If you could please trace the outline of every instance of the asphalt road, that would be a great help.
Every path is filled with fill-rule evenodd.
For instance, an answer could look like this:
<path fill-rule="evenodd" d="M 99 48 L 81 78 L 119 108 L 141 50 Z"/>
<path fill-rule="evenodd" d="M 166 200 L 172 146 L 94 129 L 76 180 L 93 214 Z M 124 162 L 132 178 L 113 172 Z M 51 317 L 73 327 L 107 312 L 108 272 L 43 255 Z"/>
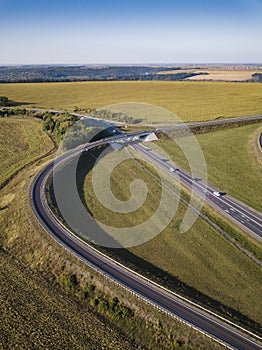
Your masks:
<path fill-rule="evenodd" d="M 257 342 L 252 340 L 238 330 L 234 329 L 229 325 L 199 309 L 191 304 L 180 299 L 172 293 L 164 289 L 114 261 L 106 256 L 93 249 L 75 236 L 64 227 L 60 225 L 54 217 L 49 212 L 44 203 L 43 199 L 44 191 L 42 191 L 45 185 L 46 177 L 53 169 L 53 161 L 39 173 L 32 186 L 31 193 L 32 205 L 34 212 L 44 229 L 58 242 L 65 248 L 85 262 L 145 300 L 189 324 L 199 330 L 233 349 L 257 350 L 262 348 Z M 81 148 L 77 148 L 60 157 L 60 163 L 79 153 Z M 106 141 L 100 141 L 91 146 L 93 147 Z"/>
<path fill-rule="evenodd" d="M 213 193 L 221 191 L 199 179 L 196 179 L 188 172 L 182 169 L 175 163 L 167 159 L 163 159 L 163 157 L 144 145 L 138 144 L 132 146 L 147 160 L 177 179 L 186 186 L 201 195 L 205 194 L 207 202 L 218 211 L 233 221 L 239 226 L 258 240 L 262 242 L 262 214 L 242 203 L 238 201 L 226 194 L 218 197 Z M 171 172 L 169 168 L 178 169 L 178 171 Z"/>

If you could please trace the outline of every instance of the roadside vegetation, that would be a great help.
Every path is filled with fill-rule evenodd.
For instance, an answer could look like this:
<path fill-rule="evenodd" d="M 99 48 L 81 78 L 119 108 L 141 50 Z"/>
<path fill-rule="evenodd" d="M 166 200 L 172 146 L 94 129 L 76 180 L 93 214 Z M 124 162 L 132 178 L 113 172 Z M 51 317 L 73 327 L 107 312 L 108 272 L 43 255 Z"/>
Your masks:
<path fill-rule="evenodd" d="M 262 212 L 262 203 L 261 199 L 262 187 L 261 175 L 262 167 L 262 163 L 257 154 L 257 144 L 259 132 L 262 131 L 261 123 L 259 124 L 244 126 L 237 128 L 222 130 L 203 134 L 195 135 L 198 141 L 205 157 L 207 165 L 208 177 L 208 182 L 250 206 Z M 156 144 L 166 151 L 172 160 L 185 169 L 189 170 L 189 164 L 184 154 L 174 140 L 159 140 Z M 154 148 L 154 143 L 150 143 L 148 146 Z"/>
<path fill-rule="evenodd" d="M 7 349 L 18 347 L 39 349 L 46 348 L 62 349 L 66 348 L 93 349 L 146 349 L 159 350 L 180 348 L 185 349 L 222 349 L 223 347 L 198 332 L 158 311 L 141 301 L 85 265 L 75 258 L 55 242 L 44 232 L 32 213 L 30 205 L 29 188 L 32 179 L 40 170 L 45 162 L 51 160 L 53 156 L 34 162 L 34 155 L 27 160 L 31 164 L 21 170 L 19 164 L 14 169 L 16 174 L 0 191 L 1 198 L 0 223 L 1 228 L 0 241 L 0 290 L 1 334 L 0 347 Z M 28 130 L 28 142 L 35 142 L 33 135 L 39 130 L 40 135 L 48 137 L 41 128 L 40 122 L 31 123 L 29 118 L 21 121 L 28 121 L 30 126 Z M 5 132 L 3 139 L 10 144 L 14 134 Z M 3 120 L 12 126 L 15 119 L 7 118 Z M 3 149 L 4 155 L 8 156 L 8 148 Z"/>
<path fill-rule="evenodd" d="M 189 231 L 183 234 L 179 232 L 180 225 L 185 212 L 185 207 L 180 204 L 174 218 L 168 227 L 156 237 L 145 243 L 129 249 L 105 250 L 111 255 L 135 269 L 163 284 L 177 292 L 237 322 L 251 329 L 259 331 L 261 301 L 259 289 L 260 269 L 256 264 L 219 234 L 206 223 L 199 219 Z M 111 175 L 111 189 L 116 198 L 126 201 L 129 197 L 129 186 L 132 180 L 139 178 L 146 182 L 149 192 L 146 202 L 135 212 L 128 214 L 123 214 L 112 212 L 101 205 L 94 194 L 92 186 L 92 171 L 87 175 L 84 184 L 84 192 L 86 204 L 94 217 L 100 222 L 113 227 L 128 227 L 138 225 L 152 215 L 158 206 L 159 202 L 160 186 L 146 173 L 134 161 L 130 160 L 120 164 Z"/>
<path fill-rule="evenodd" d="M 0 95 L 6 96 L 16 101 L 24 101 L 33 106 L 62 110 L 66 109 L 87 112 L 91 110 L 118 103 L 136 102 L 153 104 L 161 107 L 173 113 L 186 122 L 193 121 L 209 120 L 219 118 L 231 117 L 260 114 L 262 113 L 262 104 L 261 99 L 262 85 L 258 83 L 188 82 L 161 82 L 155 81 L 145 82 L 127 81 L 119 82 L 116 81 L 112 82 L 90 82 L 60 83 L 16 84 L 0 84 Z M 176 122 L 175 118 L 169 113 L 168 119 L 166 114 L 160 115 L 147 115 L 141 114 L 140 119 L 145 123 L 161 123 Z"/>
<path fill-rule="evenodd" d="M 79 120 L 79 118 L 73 114 L 68 112 L 38 111 L 36 111 L 24 108 L 2 108 L 0 111 L 0 116 L 4 121 L 6 118 L 21 117 L 28 118 L 29 116 L 33 120 L 39 119 L 43 121 L 42 126 L 42 130 L 46 132 L 56 146 L 61 146 L 60 150 L 66 151 L 86 142 L 91 142 L 113 135 L 112 127 L 102 121 L 98 124 L 101 126 L 94 126 L 92 121 L 86 120 Z"/>

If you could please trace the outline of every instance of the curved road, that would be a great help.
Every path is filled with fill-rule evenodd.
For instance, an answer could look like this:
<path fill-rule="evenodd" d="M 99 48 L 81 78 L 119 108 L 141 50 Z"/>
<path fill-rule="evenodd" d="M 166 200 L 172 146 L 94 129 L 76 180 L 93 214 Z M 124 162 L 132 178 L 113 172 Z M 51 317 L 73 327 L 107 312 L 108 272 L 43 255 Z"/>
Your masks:
<path fill-rule="evenodd" d="M 127 289 L 148 302 L 197 329 L 223 344 L 235 349 L 256 350 L 262 348 L 257 341 L 252 340 L 243 333 L 217 318 L 214 317 L 194 305 L 179 298 L 173 293 L 146 279 L 129 269 L 107 257 L 79 239 L 71 232 L 61 225 L 50 213 L 46 207 L 43 196 L 44 192 L 43 190 L 47 176 L 52 172 L 54 162 L 51 162 L 40 172 L 32 185 L 31 192 L 32 205 L 34 212 L 42 226 L 54 239 L 64 247 L 83 261 Z M 70 151 L 59 158 L 59 164 L 78 154 L 84 149 L 96 147 L 97 145 L 106 143 L 109 141 L 103 140 L 94 143 L 90 146 L 86 146 Z M 115 139 L 119 137 L 117 136 L 110 139 Z"/>

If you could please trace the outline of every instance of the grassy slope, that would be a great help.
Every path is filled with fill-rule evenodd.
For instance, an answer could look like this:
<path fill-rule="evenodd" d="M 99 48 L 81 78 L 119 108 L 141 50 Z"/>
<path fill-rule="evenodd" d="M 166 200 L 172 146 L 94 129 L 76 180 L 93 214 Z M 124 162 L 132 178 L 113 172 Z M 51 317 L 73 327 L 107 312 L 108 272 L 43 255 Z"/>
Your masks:
<path fill-rule="evenodd" d="M 129 293 L 103 277 L 73 257 L 44 233 L 37 221 L 31 213 L 28 194 L 31 180 L 40 170 L 43 165 L 42 161 L 31 165 L 17 174 L 5 187 L 0 190 L 1 199 L 0 222 L 1 231 L 0 238 L 0 282 L 1 298 L 0 312 L 1 316 L 0 329 L 1 333 L 0 347 L 7 349 L 16 347 L 29 349 L 46 348 L 63 349 L 67 348 L 82 349 L 109 348 L 120 349 L 138 349 L 136 341 L 151 349 L 158 350 L 171 349 L 173 344 L 180 340 L 186 343 L 186 349 L 222 349 L 220 345 L 178 321 L 172 319 L 133 297 Z M 136 311 L 136 319 L 130 319 L 127 323 L 116 323 L 128 336 L 128 340 L 108 319 L 97 315 L 89 306 L 89 298 L 84 302 L 74 296 L 74 293 L 56 287 L 60 277 L 67 273 L 76 275 L 79 282 L 79 287 L 84 291 L 86 287 L 91 285 L 96 287 L 95 292 L 91 297 L 113 297 L 117 295 L 121 301 Z M 5 137 L 9 143 L 10 134 L 5 134 Z M 129 338 L 134 339 L 131 345 Z M 30 128 L 31 133 L 35 123 Z"/>
<path fill-rule="evenodd" d="M 82 108 L 96 108 L 121 102 L 140 102 L 153 104 L 164 108 L 172 112 L 185 121 L 202 120 L 207 120 L 216 118 L 220 116 L 226 117 L 259 114 L 262 114 L 262 85 L 257 83 L 216 83 L 194 82 L 156 82 L 95 82 L 73 83 L 11 84 L 0 84 L 0 95 L 6 95 L 12 100 L 31 103 L 33 105 L 48 108 L 71 109 L 75 106 Z M 167 122 L 173 120 L 163 120 L 163 118 L 156 115 L 143 120 L 149 122 Z"/>
<path fill-rule="evenodd" d="M 36 119 L 22 118 L 10 118 L 6 119 L 2 118 L 0 121 L 0 161 L 1 165 L 0 180 L 0 186 L 17 171 L 30 162 L 40 157 L 50 151 L 54 147 L 52 142 L 45 132 L 43 134 L 41 121 Z"/>
<path fill-rule="evenodd" d="M 175 216 L 167 228 L 155 238 L 144 244 L 131 248 L 131 252 L 148 262 L 182 281 L 221 303 L 241 312 L 253 319 L 261 322 L 261 300 L 259 291 L 260 287 L 260 269 L 253 262 L 200 219 L 194 225 L 186 234 L 179 234 L 179 225 L 185 213 L 185 209 L 181 204 Z M 94 195 L 92 187 L 92 179 L 91 172 L 87 175 L 84 186 L 85 198 L 89 208 L 93 214 L 99 221 L 114 227 L 137 225 L 154 213 L 159 202 L 159 185 L 153 181 L 151 177 L 143 172 L 130 160 L 118 166 L 111 176 L 111 188 L 117 199 L 126 200 L 129 196 L 129 185 L 132 180 L 142 178 L 147 184 L 150 190 L 146 202 L 137 212 L 129 214 L 113 214 L 108 210 L 102 207 Z"/>
<path fill-rule="evenodd" d="M 197 135 L 196 137 L 201 147 L 205 157 L 208 171 L 208 181 L 212 184 L 216 186 L 221 190 L 225 191 L 234 197 L 262 212 L 262 200 L 261 196 L 262 190 L 261 172 L 262 168 L 262 162 L 256 158 L 255 151 L 258 133 L 262 128 L 256 124 L 238 128 L 218 131 Z M 188 169 L 188 164 L 182 152 L 174 141 L 170 140 L 157 141 L 157 144 L 167 152 L 173 160 L 183 167 Z"/>

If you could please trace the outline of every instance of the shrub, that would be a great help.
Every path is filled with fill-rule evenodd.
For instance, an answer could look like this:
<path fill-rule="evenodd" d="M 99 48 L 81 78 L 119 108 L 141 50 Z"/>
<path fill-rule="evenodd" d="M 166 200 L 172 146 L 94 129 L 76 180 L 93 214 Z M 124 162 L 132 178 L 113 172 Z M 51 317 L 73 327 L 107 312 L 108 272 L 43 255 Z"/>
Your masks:
<path fill-rule="evenodd" d="M 77 278 L 75 274 L 67 273 L 65 274 L 60 275 L 58 279 L 58 283 L 63 286 L 67 289 L 71 289 L 76 287 L 78 284 Z"/>

